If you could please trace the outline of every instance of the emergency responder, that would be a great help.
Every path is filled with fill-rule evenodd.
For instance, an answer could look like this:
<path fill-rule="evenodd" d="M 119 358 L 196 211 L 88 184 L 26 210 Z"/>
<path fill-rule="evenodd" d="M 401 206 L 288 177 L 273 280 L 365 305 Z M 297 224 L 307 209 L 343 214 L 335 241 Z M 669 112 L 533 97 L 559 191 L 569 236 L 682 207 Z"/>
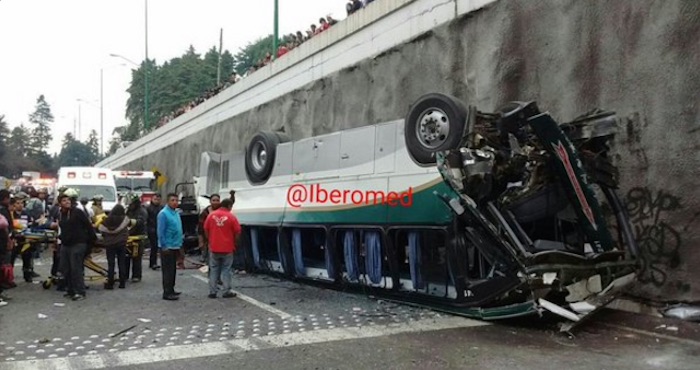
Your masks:
<path fill-rule="evenodd" d="M 47 190 L 44 188 L 40 188 L 31 195 L 31 199 L 27 202 L 26 207 L 28 214 L 34 219 L 40 219 L 44 215 L 45 215 L 48 207 L 46 202 L 47 194 Z"/>
<path fill-rule="evenodd" d="M 33 267 L 33 254 L 35 245 L 29 244 L 29 247 L 25 249 L 27 245 L 23 232 L 35 226 L 35 221 L 26 209 L 24 203 L 28 197 L 26 193 L 20 192 L 15 197 L 14 209 L 12 213 L 13 221 L 15 224 L 13 235 L 15 242 L 15 246 L 12 252 L 11 261 L 13 267 L 17 258 L 20 255 L 22 259 L 22 265 L 23 277 L 26 282 L 31 283 L 33 278 L 41 276 L 34 272 Z"/>
<path fill-rule="evenodd" d="M 103 209 L 102 201 L 104 197 L 100 194 L 93 196 L 92 203 L 92 210 L 95 218 L 103 214 L 105 214 L 105 212 Z"/>
<path fill-rule="evenodd" d="M 142 205 L 139 196 L 135 194 L 126 194 L 128 205 L 126 216 L 135 222 L 134 226 L 132 226 L 129 232 L 129 236 L 147 236 L 148 220 L 148 215 L 146 210 Z M 132 265 L 133 264 L 132 282 L 139 282 L 142 278 L 142 259 L 144 252 L 146 239 L 138 241 L 138 248 L 130 253 L 134 255 L 127 256 L 126 265 L 127 279 Z"/>
<path fill-rule="evenodd" d="M 80 199 L 80 203 L 85 211 L 88 218 L 91 222 L 91 223 L 94 222 L 94 213 L 91 207 L 88 207 L 88 204 L 89 200 L 87 197 L 83 197 Z"/>

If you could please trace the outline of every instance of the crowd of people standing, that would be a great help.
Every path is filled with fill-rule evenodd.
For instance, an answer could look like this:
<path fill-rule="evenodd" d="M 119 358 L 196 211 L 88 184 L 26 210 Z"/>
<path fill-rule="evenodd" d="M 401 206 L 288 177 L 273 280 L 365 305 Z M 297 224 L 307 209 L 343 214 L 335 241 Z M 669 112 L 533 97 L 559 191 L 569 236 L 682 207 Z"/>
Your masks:
<path fill-rule="evenodd" d="M 48 203 L 45 191 L 41 191 L 30 199 L 23 192 L 13 196 L 8 190 L 0 189 L 0 265 L 2 269 L 0 276 L 0 306 L 7 306 L 10 298 L 5 291 L 19 286 L 14 281 L 14 264 L 18 256 L 22 257 L 24 278 L 29 284 L 39 275 L 34 272 L 32 259 L 38 245 L 24 241 L 26 231 L 50 230 L 58 236 L 49 248 L 53 253 L 53 263 L 51 269 L 51 277 L 56 279 L 57 290 L 65 292 L 64 297 L 77 301 L 86 299 L 85 263 L 95 247 L 104 249 L 107 259 L 105 290 L 112 290 L 117 282 L 119 288 L 124 289 L 131 275 L 131 283 L 139 283 L 142 278 L 142 262 L 146 243 L 150 243 L 149 267 L 154 270 L 162 269 L 162 298 L 166 300 L 178 300 L 180 293 L 175 290 L 176 269 L 184 267 L 183 241 L 184 237 L 182 222 L 178 212 L 179 196 L 173 193 L 167 195 L 166 204 L 161 204 L 161 196 L 156 194 L 148 205 L 142 205 L 138 197 L 128 197 L 125 206 L 118 204 L 107 214 L 102 210 L 100 197 L 93 198 L 92 208 L 80 203 L 77 190 L 62 187 L 53 205 Z M 206 242 L 210 281 L 209 298 L 217 298 L 219 285 L 223 286 L 223 297 L 228 298 L 237 296 L 231 289 L 233 254 L 236 250 L 236 241 L 241 232 L 241 227 L 232 211 L 235 199 L 232 191 L 231 197 L 223 200 L 216 194 L 211 196 L 211 205 L 201 213 L 202 242 Z M 157 265 L 159 253 L 162 266 Z M 129 237 L 137 237 L 132 242 Z"/>
<path fill-rule="evenodd" d="M 173 112 L 161 118 L 156 126 L 160 128 L 172 120 L 196 107 L 200 104 L 258 70 L 275 61 L 271 52 L 267 52 L 264 58 L 260 59 L 250 66 L 244 75 L 240 75 L 234 71 L 226 80 L 214 87 L 206 91 L 199 97 L 184 105 Z M 295 33 L 291 33 L 282 37 L 280 41 L 280 45 L 276 52 L 276 57 L 280 58 L 295 48 L 338 23 L 339 22 L 330 15 L 319 18 L 318 26 L 313 22 L 309 28 L 303 32 L 300 30 Z M 347 16 L 349 16 L 369 5 L 375 0 L 349 0 L 346 5 Z"/>

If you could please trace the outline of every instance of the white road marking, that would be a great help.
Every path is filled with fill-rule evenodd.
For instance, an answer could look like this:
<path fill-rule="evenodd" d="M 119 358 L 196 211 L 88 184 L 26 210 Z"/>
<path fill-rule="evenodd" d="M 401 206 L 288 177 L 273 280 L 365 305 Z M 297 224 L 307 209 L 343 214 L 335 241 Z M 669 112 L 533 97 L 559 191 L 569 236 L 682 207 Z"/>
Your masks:
<path fill-rule="evenodd" d="M 243 294 L 237 291 L 233 290 L 237 295 L 237 297 L 260 308 L 280 317 L 283 319 L 291 319 L 293 316 L 285 312 L 257 300 L 253 298 Z M 189 275 L 192 277 L 208 284 L 209 280 L 203 276 L 195 275 Z"/>
<path fill-rule="evenodd" d="M 448 316 L 414 321 L 400 324 L 395 324 L 358 327 L 340 328 L 294 333 L 260 336 L 253 339 L 235 339 L 224 341 L 164 347 L 155 349 L 148 348 L 119 352 L 107 353 L 99 355 L 88 355 L 65 358 L 15 361 L 3 363 L 3 368 L 10 370 L 61 369 L 77 370 L 90 369 L 100 369 L 109 367 L 128 366 L 178 360 L 182 360 L 223 355 L 242 352 L 294 346 L 315 344 L 346 340 L 373 338 L 413 332 L 423 332 L 490 325 L 490 323 L 459 317 L 452 317 Z"/>

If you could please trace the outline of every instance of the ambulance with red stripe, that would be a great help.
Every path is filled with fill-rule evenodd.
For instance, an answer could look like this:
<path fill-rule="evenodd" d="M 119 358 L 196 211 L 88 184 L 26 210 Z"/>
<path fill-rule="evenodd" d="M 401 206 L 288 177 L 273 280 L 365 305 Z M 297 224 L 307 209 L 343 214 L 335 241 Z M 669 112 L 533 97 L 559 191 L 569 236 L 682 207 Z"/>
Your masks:
<path fill-rule="evenodd" d="M 156 183 L 156 177 L 153 171 L 118 171 L 113 171 L 118 195 L 120 199 L 128 193 L 135 194 L 141 199 L 142 204 L 148 204 L 155 193 Z"/>
<path fill-rule="evenodd" d="M 118 202 L 115 180 L 112 170 L 107 168 L 89 167 L 61 167 L 58 172 L 58 182 L 56 185 L 55 196 L 57 196 L 58 189 L 65 187 L 72 188 L 78 191 L 80 198 L 86 197 L 90 200 L 99 195 L 103 197 L 102 203 L 104 211 L 109 213 Z"/>

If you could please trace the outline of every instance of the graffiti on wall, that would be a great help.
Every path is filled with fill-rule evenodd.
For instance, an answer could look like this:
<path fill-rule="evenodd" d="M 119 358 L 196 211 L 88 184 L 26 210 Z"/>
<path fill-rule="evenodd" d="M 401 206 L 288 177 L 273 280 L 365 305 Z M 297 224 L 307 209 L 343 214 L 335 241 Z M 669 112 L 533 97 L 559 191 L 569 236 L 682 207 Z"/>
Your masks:
<path fill-rule="evenodd" d="M 683 241 L 682 234 L 683 229 L 676 225 L 671 225 L 666 221 L 670 212 L 676 211 L 682 208 L 681 199 L 663 190 L 653 191 L 647 188 L 633 188 L 626 195 L 626 207 L 630 217 L 635 236 L 641 250 L 642 269 L 639 279 L 641 283 L 652 284 L 658 287 L 668 283 L 668 271 L 677 268 L 680 264 L 681 259 L 680 252 Z M 687 290 L 691 287 L 686 283 L 679 283 L 678 289 Z"/>

